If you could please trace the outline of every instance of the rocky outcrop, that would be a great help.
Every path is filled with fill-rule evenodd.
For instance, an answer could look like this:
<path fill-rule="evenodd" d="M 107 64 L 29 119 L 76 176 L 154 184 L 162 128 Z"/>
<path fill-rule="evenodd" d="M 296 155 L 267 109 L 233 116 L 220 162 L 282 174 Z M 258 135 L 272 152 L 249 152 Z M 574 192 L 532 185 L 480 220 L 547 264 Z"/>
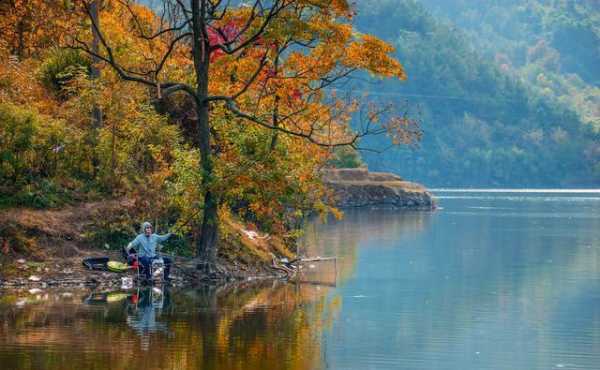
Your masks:
<path fill-rule="evenodd" d="M 336 206 L 341 208 L 360 207 L 406 209 L 431 210 L 435 208 L 435 203 L 432 196 L 422 185 L 406 181 L 396 175 L 389 173 L 369 172 L 367 168 L 356 168 L 354 169 L 327 169 L 323 171 L 323 179 L 327 186 L 333 190 L 336 201 Z"/>

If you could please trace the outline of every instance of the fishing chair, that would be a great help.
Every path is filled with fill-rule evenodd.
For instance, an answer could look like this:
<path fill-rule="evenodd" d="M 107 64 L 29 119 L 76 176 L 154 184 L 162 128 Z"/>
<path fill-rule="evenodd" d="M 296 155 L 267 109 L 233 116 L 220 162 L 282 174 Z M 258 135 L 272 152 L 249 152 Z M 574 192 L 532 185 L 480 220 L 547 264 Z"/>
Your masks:
<path fill-rule="evenodd" d="M 143 269 L 146 267 L 139 261 L 136 250 L 132 248 L 128 250 L 123 246 L 122 253 L 131 269 L 135 271 L 138 281 L 141 281 L 142 278 L 145 278 Z M 158 253 L 157 258 L 153 259 L 149 265 L 149 274 L 152 281 L 158 277 L 162 277 L 164 271 L 166 267 L 166 263 L 162 256 Z"/>

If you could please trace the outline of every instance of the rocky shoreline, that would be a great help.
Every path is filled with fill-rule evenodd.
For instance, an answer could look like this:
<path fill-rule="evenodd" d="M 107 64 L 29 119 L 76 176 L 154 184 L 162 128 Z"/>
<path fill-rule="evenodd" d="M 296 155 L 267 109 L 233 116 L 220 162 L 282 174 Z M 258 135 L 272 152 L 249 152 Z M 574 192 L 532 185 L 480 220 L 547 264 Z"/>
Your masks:
<path fill-rule="evenodd" d="M 417 210 L 432 210 L 436 208 L 436 203 L 431 193 L 422 185 L 407 181 L 394 174 L 378 172 L 369 172 L 367 168 L 333 169 L 327 169 L 323 171 L 323 179 L 325 183 L 333 192 L 337 208 L 383 208 Z"/>
<path fill-rule="evenodd" d="M 33 293 L 37 293 L 44 289 L 51 288 L 82 288 L 105 289 L 119 289 L 131 284 L 138 286 L 137 276 L 133 271 L 122 273 L 100 270 L 89 270 L 81 265 L 82 255 L 65 259 L 60 259 L 53 258 L 42 263 L 20 259 L 16 262 L 19 272 L 10 277 L 4 279 L 0 276 L 0 289 L 26 289 Z M 214 284 L 284 278 L 284 276 L 276 271 L 247 271 L 239 270 L 235 271 L 229 266 L 217 265 L 218 272 L 212 275 L 202 274 L 197 270 L 195 260 L 186 260 L 180 257 L 175 257 L 175 262 L 172 267 L 171 280 L 168 285 L 176 287 L 191 286 L 199 284 Z M 110 253 L 111 259 L 120 260 L 117 256 Z"/>
<path fill-rule="evenodd" d="M 81 204 L 53 210 L 17 209 L 4 210 L 0 212 L 0 288 L 43 289 L 47 287 L 114 287 L 121 286 L 121 277 L 136 277 L 132 271 L 122 273 L 89 270 L 82 265 L 83 259 L 90 257 L 107 257 L 111 260 L 124 262 L 119 251 L 96 245 L 89 239 L 86 233 L 96 218 L 118 213 L 130 203 L 126 200 L 119 199 L 99 202 Z M 193 258 L 169 255 L 173 260 L 171 285 L 220 284 L 224 282 L 285 278 L 284 272 L 274 268 L 271 255 L 275 255 L 279 258 L 288 257 L 283 241 L 276 236 L 258 237 L 256 232 L 247 231 L 243 223 L 230 219 L 226 225 L 228 233 L 219 243 L 219 253 L 213 271 L 209 274 L 197 269 L 199 262 Z"/>

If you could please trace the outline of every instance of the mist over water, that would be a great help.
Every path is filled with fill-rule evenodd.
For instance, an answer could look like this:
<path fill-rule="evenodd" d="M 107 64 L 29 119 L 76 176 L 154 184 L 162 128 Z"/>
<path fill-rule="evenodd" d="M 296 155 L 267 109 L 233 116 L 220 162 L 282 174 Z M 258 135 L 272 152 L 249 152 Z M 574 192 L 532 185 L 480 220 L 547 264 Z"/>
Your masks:
<path fill-rule="evenodd" d="M 441 209 L 435 212 L 400 212 L 376 210 L 347 211 L 342 221 L 312 222 L 307 228 L 300 250 L 310 256 L 338 256 L 337 263 L 314 263 L 296 284 L 272 282 L 215 288 L 158 291 L 146 290 L 101 294 L 84 291 L 3 292 L 0 301 L 0 364 L 6 369 L 73 368 L 119 369 L 466 369 L 596 369 L 600 361 L 600 193 L 435 191 Z"/>

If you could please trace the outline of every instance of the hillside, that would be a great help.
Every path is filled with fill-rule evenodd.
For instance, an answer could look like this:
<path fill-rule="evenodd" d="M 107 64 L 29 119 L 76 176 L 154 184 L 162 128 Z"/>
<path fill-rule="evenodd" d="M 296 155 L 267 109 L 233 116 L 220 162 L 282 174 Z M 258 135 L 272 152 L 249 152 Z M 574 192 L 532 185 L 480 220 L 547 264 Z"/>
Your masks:
<path fill-rule="evenodd" d="M 598 106 L 585 103 L 585 93 L 597 99 L 597 92 L 592 84 L 598 74 L 594 63 L 569 67 L 568 61 L 579 57 L 567 58 L 569 50 L 564 50 L 564 70 L 556 70 L 554 77 L 573 80 L 571 88 L 579 92 L 584 103 L 575 106 L 565 86 L 558 86 L 544 93 L 542 85 L 529 82 L 525 73 L 535 68 L 531 63 L 524 65 L 522 73 L 518 68 L 508 68 L 490 50 L 485 48 L 481 39 L 488 37 L 488 45 L 501 44 L 492 38 L 493 30 L 485 33 L 473 28 L 463 30 L 467 22 L 453 24 L 441 16 L 435 17 L 424 4 L 411 0 L 360 2 L 357 26 L 360 31 L 372 33 L 391 41 L 397 49 L 397 55 L 404 63 L 409 79 L 404 83 L 375 82 L 361 85 L 361 89 L 369 91 L 373 97 L 419 108 L 424 137 L 419 148 L 389 150 L 381 154 L 364 153 L 364 159 L 373 170 L 396 172 L 403 176 L 430 186 L 593 186 L 600 183 L 600 137 L 594 122 L 598 115 L 590 107 Z M 455 4 L 463 4 L 463 13 L 471 15 L 473 25 L 478 18 L 467 11 L 478 6 L 473 2 L 442 2 L 435 14 L 441 14 L 443 9 L 461 12 Z M 521 43 L 540 43 L 524 31 L 519 33 Z M 379 139 L 368 142 L 372 146 L 383 147 L 386 143 Z M 570 75 L 577 68 L 587 70 L 580 77 Z M 504 11 L 517 12 L 517 5 Z M 479 42 L 474 38 L 478 33 L 481 38 Z M 440 2 L 428 2 L 431 6 Z M 533 26 L 529 33 L 537 31 Z M 454 18 L 448 10 L 448 17 Z"/>
<path fill-rule="evenodd" d="M 487 59 L 493 59 L 501 68 L 535 87 L 538 93 L 552 97 L 569 106 L 577 112 L 581 120 L 600 129 L 600 77 L 598 66 L 600 59 L 600 3 L 596 1 L 552 1 L 544 0 L 512 1 L 484 1 L 485 7 L 475 6 L 473 2 L 461 0 L 436 1 L 424 0 L 423 3 L 437 16 L 460 27 L 479 48 Z"/>

